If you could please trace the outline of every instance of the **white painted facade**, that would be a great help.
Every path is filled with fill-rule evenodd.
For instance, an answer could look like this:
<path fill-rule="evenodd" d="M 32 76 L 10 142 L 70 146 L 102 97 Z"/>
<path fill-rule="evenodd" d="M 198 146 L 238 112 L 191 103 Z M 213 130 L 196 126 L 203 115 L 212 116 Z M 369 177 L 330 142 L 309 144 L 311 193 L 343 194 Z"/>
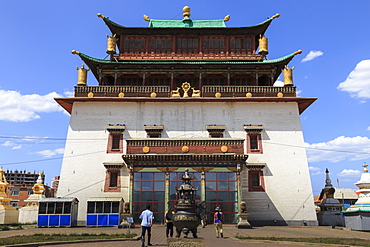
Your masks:
<path fill-rule="evenodd" d="M 110 124 L 125 124 L 126 129 L 123 133 L 124 140 L 132 138 L 146 138 L 145 125 L 163 125 L 162 138 L 176 138 L 187 139 L 208 138 L 209 134 L 205 126 L 214 124 L 227 126 L 224 134 L 225 138 L 246 138 L 246 132 L 243 127 L 248 124 L 257 125 L 263 125 L 262 138 L 263 154 L 248 154 L 247 164 L 265 164 L 264 175 L 265 192 L 248 192 L 248 178 L 247 169 L 244 165 L 241 174 L 241 200 L 246 202 L 250 220 L 259 221 L 263 224 L 273 225 L 274 220 L 279 221 L 285 221 L 291 225 L 317 225 L 316 216 L 306 155 L 297 102 L 226 102 L 221 98 L 219 102 L 190 102 L 185 99 L 183 103 L 169 99 L 164 102 L 132 102 L 124 101 L 110 102 L 106 97 L 106 101 L 74 102 L 71 115 L 57 197 L 77 197 L 79 201 L 78 221 L 82 222 L 86 220 L 87 199 L 91 197 L 123 197 L 124 201 L 129 201 L 129 171 L 124 168 L 121 172 L 121 192 L 104 192 L 104 187 L 106 172 L 105 164 L 123 164 L 122 155 L 126 151 L 125 140 L 122 154 L 113 154 L 107 153 L 108 138 L 109 134 L 105 127 Z M 246 143 L 244 151 L 247 155 Z"/>

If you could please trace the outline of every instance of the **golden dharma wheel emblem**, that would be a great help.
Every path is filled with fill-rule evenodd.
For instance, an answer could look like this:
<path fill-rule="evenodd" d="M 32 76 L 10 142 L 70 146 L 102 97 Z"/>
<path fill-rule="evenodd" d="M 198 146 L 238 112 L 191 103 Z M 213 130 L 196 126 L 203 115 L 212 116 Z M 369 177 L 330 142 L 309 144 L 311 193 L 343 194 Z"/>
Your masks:
<path fill-rule="evenodd" d="M 122 92 L 118 94 L 118 97 L 124 97 L 126 95 Z"/>
<path fill-rule="evenodd" d="M 222 97 L 221 96 L 221 93 L 217 92 L 216 94 L 215 92 L 215 97 L 218 98 Z"/>
<path fill-rule="evenodd" d="M 90 92 L 88 93 L 88 97 L 94 97 L 94 93 Z"/>
<path fill-rule="evenodd" d="M 284 96 L 283 93 L 279 92 L 277 95 L 277 97 L 283 97 Z"/>
<path fill-rule="evenodd" d="M 226 146 L 222 146 L 221 149 L 222 152 L 225 153 L 228 151 L 228 147 Z"/>
<path fill-rule="evenodd" d="M 150 152 L 150 148 L 148 146 L 144 146 L 143 149 L 144 154 L 145 153 L 149 153 Z"/>
<path fill-rule="evenodd" d="M 189 152 L 189 147 L 187 146 L 183 146 L 182 148 L 182 152 L 186 153 Z"/>
<path fill-rule="evenodd" d="M 246 97 L 252 97 L 252 93 L 248 92 L 247 94 L 246 92 Z"/>
<path fill-rule="evenodd" d="M 150 97 L 154 98 L 158 95 L 154 92 L 152 92 L 150 96 Z"/>

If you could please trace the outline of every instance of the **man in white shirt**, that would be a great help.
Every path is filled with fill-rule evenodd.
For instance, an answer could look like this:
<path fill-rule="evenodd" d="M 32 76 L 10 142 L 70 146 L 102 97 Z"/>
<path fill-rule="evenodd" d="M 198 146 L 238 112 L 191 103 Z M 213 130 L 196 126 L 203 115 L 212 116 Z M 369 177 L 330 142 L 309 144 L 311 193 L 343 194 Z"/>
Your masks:
<path fill-rule="evenodd" d="M 139 218 L 140 219 L 142 220 L 141 224 L 142 228 L 142 236 L 141 234 L 142 247 L 144 247 L 145 237 L 145 233 L 147 230 L 148 234 L 148 246 L 152 246 L 151 241 L 150 243 L 151 235 L 151 227 L 153 223 L 154 216 L 152 211 L 150 211 L 150 206 L 149 203 L 146 207 L 146 211 L 145 209 L 141 214 Z"/>

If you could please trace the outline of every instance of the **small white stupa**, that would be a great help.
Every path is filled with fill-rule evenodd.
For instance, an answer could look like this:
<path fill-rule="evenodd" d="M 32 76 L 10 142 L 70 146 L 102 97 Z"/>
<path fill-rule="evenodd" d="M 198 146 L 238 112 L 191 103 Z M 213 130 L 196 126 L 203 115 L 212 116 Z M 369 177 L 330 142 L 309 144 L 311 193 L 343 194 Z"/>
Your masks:
<path fill-rule="evenodd" d="M 346 211 L 343 211 L 345 218 L 346 227 L 351 228 L 355 230 L 366 231 L 370 231 L 370 174 L 367 168 L 368 165 L 365 163 L 361 166 L 365 167 L 360 179 L 361 180 L 354 184 L 360 189 L 356 192 L 360 192 L 359 198 L 355 204 L 350 206 Z"/>
<path fill-rule="evenodd" d="M 25 200 L 26 204 L 24 207 L 19 210 L 19 223 L 37 223 L 39 205 L 39 201 L 46 197 L 43 193 L 45 189 L 43 183 L 42 177 L 43 173 L 41 171 L 36 182 L 32 188 L 34 193 L 27 198 L 27 200 Z"/>
<path fill-rule="evenodd" d="M 7 185 L 9 184 L 6 179 L 3 169 L 0 166 L 0 225 L 7 224 L 17 224 L 18 222 L 18 210 L 10 205 L 11 198 L 7 198 L 6 191 Z"/>

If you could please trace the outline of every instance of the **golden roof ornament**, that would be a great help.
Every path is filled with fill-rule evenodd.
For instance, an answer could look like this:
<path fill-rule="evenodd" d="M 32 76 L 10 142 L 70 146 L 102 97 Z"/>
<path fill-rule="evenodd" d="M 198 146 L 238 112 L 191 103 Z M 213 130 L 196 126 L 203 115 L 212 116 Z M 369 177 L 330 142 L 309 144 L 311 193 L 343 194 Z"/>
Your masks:
<path fill-rule="evenodd" d="M 266 56 L 268 53 L 268 40 L 265 36 L 261 34 L 259 40 L 259 51 L 258 53 L 263 56 Z"/>
<path fill-rule="evenodd" d="M 276 13 L 278 14 L 276 14 L 270 18 L 274 19 L 280 17 L 280 14 Z"/>
<path fill-rule="evenodd" d="M 299 50 L 295 52 L 292 54 L 297 55 L 302 53 L 302 50 Z"/>
<path fill-rule="evenodd" d="M 289 68 L 288 65 L 285 65 L 285 67 L 282 71 L 284 72 L 284 86 L 289 87 L 293 86 L 293 76 L 292 74 L 295 67 Z"/>
<path fill-rule="evenodd" d="M 106 35 L 108 40 L 107 41 L 107 48 L 106 52 L 107 54 L 111 54 L 111 55 L 116 53 L 116 46 L 118 38 L 116 38 L 116 34 L 111 35 L 113 36 Z"/>
<path fill-rule="evenodd" d="M 98 17 L 103 19 L 107 17 L 104 16 L 100 13 L 97 14 Z"/>
<path fill-rule="evenodd" d="M 143 17 L 145 21 L 150 21 L 152 19 L 148 18 L 150 17 L 144 14 Z"/>
<path fill-rule="evenodd" d="M 190 7 L 188 6 L 184 6 L 182 10 L 183 10 L 183 15 L 184 19 L 190 19 Z"/>
<path fill-rule="evenodd" d="M 78 71 L 78 81 L 77 86 L 86 86 L 87 84 L 87 72 L 91 69 L 86 69 L 84 68 L 84 64 L 82 64 L 81 68 L 77 68 L 79 67 L 77 65 L 76 68 Z"/>
<path fill-rule="evenodd" d="M 226 22 L 230 20 L 230 15 L 231 14 L 227 15 L 224 17 L 224 21 Z"/>

